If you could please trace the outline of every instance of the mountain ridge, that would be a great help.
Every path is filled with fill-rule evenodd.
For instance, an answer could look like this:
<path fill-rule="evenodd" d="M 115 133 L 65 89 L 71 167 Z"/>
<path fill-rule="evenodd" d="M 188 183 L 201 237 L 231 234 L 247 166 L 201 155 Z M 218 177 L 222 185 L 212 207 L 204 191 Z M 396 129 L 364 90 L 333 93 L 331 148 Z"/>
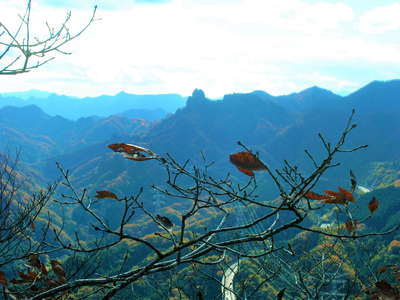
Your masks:
<path fill-rule="evenodd" d="M 39 107 L 49 115 L 58 115 L 71 120 L 76 120 L 82 117 L 96 116 L 105 117 L 115 114 L 122 113 L 131 109 L 154 110 L 160 109 L 168 113 L 172 113 L 184 105 L 186 98 L 176 94 L 135 95 L 122 92 L 112 96 L 104 95 L 96 97 L 88 97 L 80 98 L 62 95 L 50 94 L 46 97 L 38 98 L 18 98 L 14 96 L 2 96 L 0 93 L 0 107 L 11 106 L 17 106 L 19 107 L 33 104 Z"/>
<path fill-rule="evenodd" d="M 370 144 L 369 149 L 338 157 L 347 166 L 357 170 L 364 164 L 376 161 L 400 160 L 400 153 L 396 150 L 400 145 L 398 137 L 400 133 L 400 110 L 393 109 L 399 102 L 395 91 L 400 88 L 400 81 L 379 84 L 379 98 L 385 97 L 385 101 L 393 102 L 391 106 L 384 106 L 378 111 L 365 104 L 376 101 L 374 93 L 354 94 L 344 97 L 339 96 L 319 88 L 313 88 L 284 96 L 272 96 L 261 91 L 225 95 L 222 100 L 208 100 L 203 91 L 196 89 L 186 102 L 185 106 L 161 120 L 151 123 L 127 118 L 118 115 L 100 119 L 90 118 L 66 122 L 66 128 L 61 128 L 54 131 L 64 140 L 60 143 L 56 136 L 44 131 L 30 132 L 26 127 L 24 132 L 19 126 L 11 126 L 12 122 L 0 121 L 0 136 L 3 131 L 2 141 L 8 141 L 9 148 L 13 145 L 26 146 L 27 152 L 33 155 L 39 155 L 41 159 L 29 160 L 40 168 L 41 161 L 48 165 L 68 157 L 66 168 L 77 169 L 76 178 L 85 178 L 85 182 L 98 182 L 96 172 L 91 170 L 107 170 L 108 178 L 117 177 L 119 172 L 126 172 L 127 180 L 139 181 L 138 174 L 147 173 L 154 177 L 160 176 L 146 169 L 143 164 L 135 164 L 131 162 L 118 163 L 123 169 L 113 167 L 121 158 L 110 155 L 106 145 L 110 143 L 123 142 L 143 145 L 162 155 L 170 153 L 179 159 L 201 160 L 200 151 L 209 159 L 215 162 L 215 168 L 223 172 L 236 172 L 227 159 L 230 153 L 242 150 L 235 144 L 239 140 L 251 149 L 258 151 L 265 162 L 274 168 L 280 167 L 282 161 L 286 159 L 308 170 L 312 166 L 304 154 L 304 149 L 309 149 L 317 159 L 323 157 L 324 149 L 318 138 L 319 132 L 330 141 L 335 141 L 342 131 L 353 108 L 357 109 L 354 121 L 358 126 L 349 138 L 349 147 L 365 144 Z M 388 96 L 383 92 L 387 84 L 390 88 Z M 97 159 L 89 159 L 91 152 Z M 79 168 L 79 164 L 85 165 L 85 168 Z M 335 176 L 342 170 L 338 169 Z M 14 122 L 19 122 L 16 116 Z"/>

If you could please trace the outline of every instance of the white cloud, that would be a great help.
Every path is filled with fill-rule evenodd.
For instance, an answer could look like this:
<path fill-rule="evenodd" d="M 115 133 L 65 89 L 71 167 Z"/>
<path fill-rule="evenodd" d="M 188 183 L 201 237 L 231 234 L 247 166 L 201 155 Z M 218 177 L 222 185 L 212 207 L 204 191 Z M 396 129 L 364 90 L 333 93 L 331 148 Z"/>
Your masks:
<path fill-rule="evenodd" d="M 400 3 L 395 3 L 390 5 L 378 7 L 366 12 L 365 14 L 360 17 L 359 26 L 360 31 L 364 33 L 375 34 L 379 34 L 400 29 Z"/>
<path fill-rule="evenodd" d="M 382 44 L 353 35 L 349 29 L 357 25 L 357 17 L 350 6 L 344 3 L 310 2 L 306 0 L 265 1 L 259 0 L 212 1 L 208 0 L 176 0 L 156 5 L 137 5 L 104 11 L 100 10 L 98 16 L 101 20 L 92 25 L 82 36 L 66 48 L 74 54 L 59 57 L 48 65 L 27 75 L 2 79 L 5 87 L 15 90 L 33 88 L 47 89 L 40 82 L 50 82 L 48 90 L 75 95 L 92 95 L 117 93 L 121 90 L 138 93 L 153 93 L 176 92 L 188 95 L 196 87 L 205 89 L 208 96 L 219 97 L 226 93 L 246 91 L 261 89 L 277 94 L 290 92 L 306 85 L 305 81 L 300 82 L 289 67 L 303 64 L 312 66 L 324 62 L 332 64 L 338 63 L 361 64 L 365 62 L 400 62 L 400 56 L 396 45 L 390 43 Z M 55 24 L 65 13 L 65 9 L 36 5 L 35 10 L 35 21 L 50 19 Z M 327 74 L 322 70 L 316 70 L 307 82 L 313 85 L 319 82 L 328 82 L 333 89 L 336 83 L 341 90 L 347 83 L 328 74 L 330 80 L 321 80 L 321 74 Z M 90 9 L 73 10 L 72 20 L 76 30 L 90 18 Z"/>

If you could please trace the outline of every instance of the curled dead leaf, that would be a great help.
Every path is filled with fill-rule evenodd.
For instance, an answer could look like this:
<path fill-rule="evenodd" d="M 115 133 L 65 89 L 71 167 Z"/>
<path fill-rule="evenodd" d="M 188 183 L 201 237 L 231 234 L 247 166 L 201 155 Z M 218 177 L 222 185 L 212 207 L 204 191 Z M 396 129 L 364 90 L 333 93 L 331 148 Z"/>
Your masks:
<path fill-rule="evenodd" d="M 8 282 L 6 278 L 6 276 L 4 272 L 0 271 L 0 284 L 4 286 L 5 286 L 9 283 Z"/>
<path fill-rule="evenodd" d="M 96 191 L 96 196 L 94 196 L 98 199 L 111 198 L 111 199 L 120 200 L 117 195 L 109 191 L 103 190 L 101 191 Z"/>
<path fill-rule="evenodd" d="M 20 272 L 18 271 L 19 276 L 23 279 L 21 280 L 13 280 L 10 282 L 15 283 L 29 283 L 33 282 L 37 279 L 38 275 L 37 273 L 31 271 L 25 274 L 26 273 Z"/>
<path fill-rule="evenodd" d="M 152 151 L 146 148 L 139 146 L 131 144 L 119 143 L 114 143 L 116 144 L 111 144 L 107 146 L 115 152 L 122 153 L 125 158 L 131 160 L 138 161 L 142 161 L 159 158 L 157 154 Z"/>
<path fill-rule="evenodd" d="M 157 213 L 156 219 L 164 226 L 169 229 L 173 227 L 173 223 L 170 220 L 170 219 L 164 216 L 158 215 Z"/>
<path fill-rule="evenodd" d="M 345 224 L 346 230 L 350 233 L 352 233 L 355 229 L 357 225 L 355 222 L 356 221 L 350 220 L 348 220 Z"/>
<path fill-rule="evenodd" d="M 389 271 L 387 270 L 392 270 L 393 272 L 397 272 L 400 268 L 398 265 L 390 264 L 392 265 L 388 265 L 382 266 L 377 269 L 377 273 L 379 274 Z"/>
<path fill-rule="evenodd" d="M 251 177 L 255 176 L 254 172 L 251 170 L 240 168 L 238 168 L 239 171 L 247 175 L 247 176 L 251 176 Z"/>
<path fill-rule="evenodd" d="M 53 272 L 60 278 L 65 277 L 65 272 L 61 264 L 58 260 L 52 260 L 50 261 L 52 268 Z"/>
<path fill-rule="evenodd" d="M 29 253 L 28 259 L 28 263 L 29 265 L 40 269 L 42 264 L 41 263 L 39 258 L 37 254 L 31 253 L 30 255 Z"/>
<path fill-rule="evenodd" d="M 339 193 L 344 197 L 346 201 L 351 202 L 355 202 L 355 197 L 354 199 L 353 193 L 343 188 L 339 187 L 338 190 L 339 188 Z"/>
<path fill-rule="evenodd" d="M 375 198 L 377 197 L 373 197 L 371 201 L 369 202 L 368 207 L 369 211 L 372 213 L 373 213 L 377 210 L 379 205 L 379 201 Z"/>
<path fill-rule="evenodd" d="M 250 152 L 240 152 L 232 154 L 229 157 L 231 163 L 235 165 L 238 169 L 241 172 L 249 176 L 254 176 L 254 172 L 252 171 L 256 171 L 267 170 L 267 168 L 255 155 Z"/>
<path fill-rule="evenodd" d="M 324 203 L 335 204 L 346 204 L 349 202 L 355 202 L 355 199 L 352 193 L 343 188 L 339 187 L 339 192 L 335 192 L 330 190 L 325 190 L 324 193 L 330 196 L 330 198 L 323 201 Z"/>
<path fill-rule="evenodd" d="M 59 284 L 63 284 L 67 282 L 66 278 L 64 276 L 60 276 L 58 282 Z"/>
<path fill-rule="evenodd" d="M 311 191 L 310 191 L 305 194 L 305 197 L 311 200 L 324 200 L 332 198 L 330 197 L 332 196 L 326 195 L 322 195 L 315 193 Z"/>
<path fill-rule="evenodd" d="M 237 152 L 239 153 L 232 154 L 230 155 L 230 159 L 231 163 L 232 163 L 239 168 L 243 168 L 244 169 L 257 171 L 258 170 L 265 170 L 267 169 L 265 165 L 253 154 L 249 152 Z"/>

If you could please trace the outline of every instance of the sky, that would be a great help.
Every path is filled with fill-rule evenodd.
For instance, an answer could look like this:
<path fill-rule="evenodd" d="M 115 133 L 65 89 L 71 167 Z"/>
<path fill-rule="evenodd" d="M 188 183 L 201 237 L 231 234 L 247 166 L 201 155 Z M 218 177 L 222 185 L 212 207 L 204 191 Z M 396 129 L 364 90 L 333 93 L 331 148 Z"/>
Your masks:
<path fill-rule="evenodd" d="M 71 10 L 70 32 L 77 32 L 90 18 L 94 5 L 98 6 L 97 19 L 81 36 L 67 45 L 62 49 L 73 53 L 69 55 L 55 54 L 55 59 L 38 69 L 28 73 L 14 76 L 1 76 L 0 93 L 36 89 L 80 97 L 107 94 L 112 95 L 122 91 L 138 94 L 176 93 L 187 96 L 196 88 L 202 88 L 209 98 L 219 99 L 225 94 L 262 90 L 274 95 L 287 94 L 300 91 L 312 86 L 318 86 L 342 95 L 351 93 L 374 80 L 387 80 L 400 78 L 400 2 L 390 0 L 349 0 L 345 1 L 323 0 L 96 0 L 32 0 L 31 36 L 46 37 L 46 21 L 53 27 L 61 23 L 67 12 Z M 17 27 L 18 17 L 24 10 L 24 1 L 0 0 L 0 22 L 12 29 Z"/>

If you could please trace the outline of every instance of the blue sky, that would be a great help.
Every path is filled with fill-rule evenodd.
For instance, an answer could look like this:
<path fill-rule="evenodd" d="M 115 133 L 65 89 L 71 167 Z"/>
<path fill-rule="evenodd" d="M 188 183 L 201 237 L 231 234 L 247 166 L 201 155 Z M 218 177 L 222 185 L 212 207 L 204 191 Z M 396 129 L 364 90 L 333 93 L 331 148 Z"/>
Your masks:
<path fill-rule="evenodd" d="M 72 11 L 72 29 L 77 29 L 89 18 L 94 3 L 99 6 L 98 21 L 77 40 L 70 44 L 68 50 L 74 53 L 69 56 L 60 56 L 42 68 L 28 74 L 3 78 L 0 92 L 40 89 L 74 96 L 93 96 L 103 94 L 115 94 L 122 90 L 132 93 L 178 93 L 188 96 L 194 88 L 202 88 L 210 98 L 218 98 L 228 93 L 262 90 L 275 95 L 291 93 L 316 85 L 346 95 L 373 80 L 387 80 L 400 78 L 400 5 L 399 1 L 379 0 L 350 0 L 346 1 L 322 0 L 128 0 L 69 1 L 33 0 L 33 11 L 39 34 L 45 19 L 55 25 L 68 10 Z M 0 20 L 8 25 L 23 7 L 10 0 L 0 0 Z"/>

